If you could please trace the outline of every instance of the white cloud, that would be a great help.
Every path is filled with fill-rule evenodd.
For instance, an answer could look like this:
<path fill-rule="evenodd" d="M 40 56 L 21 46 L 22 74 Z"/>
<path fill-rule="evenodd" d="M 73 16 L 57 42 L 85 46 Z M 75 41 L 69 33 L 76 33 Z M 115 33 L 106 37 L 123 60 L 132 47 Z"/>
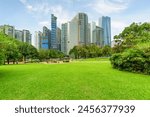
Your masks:
<path fill-rule="evenodd" d="M 129 5 L 130 0 L 125 0 L 127 1 L 123 0 L 97 0 L 93 1 L 88 5 L 97 12 L 104 15 L 112 13 L 118 13 L 128 8 L 128 3 Z"/>
<path fill-rule="evenodd" d="M 113 40 L 113 36 L 117 35 L 123 31 L 123 29 L 129 25 L 127 22 L 118 20 L 113 20 L 111 24 L 112 30 L 112 38 Z"/>
<path fill-rule="evenodd" d="M 19 0 L 21 3 L 26 4 L 27 2 L 27 0 Z"/>
<path fill-rule="evenodd" d="M 61 24 L 69 21 L 72 16 L 70 12 L 66 10 L 63 6 L 58 4 L 59 5 L 53 5 L 45 1 L 46 2 L 39 2 L 32 4 L 28 2 L 26 1 L 28 0 L 20 0 L 21 3 L 26 7 L 27 11 L 31 13 L 38 21 L 40 25 L 45 23 L 46 25 L 47 23 L 45 21 L 43 22 L 40 21 L 44 19 L 42 19 L 45 15 L 46 17 L 52 15 L 50 14 L 54 14 L 57 18 L 59 27 L 60 25 Z"/>

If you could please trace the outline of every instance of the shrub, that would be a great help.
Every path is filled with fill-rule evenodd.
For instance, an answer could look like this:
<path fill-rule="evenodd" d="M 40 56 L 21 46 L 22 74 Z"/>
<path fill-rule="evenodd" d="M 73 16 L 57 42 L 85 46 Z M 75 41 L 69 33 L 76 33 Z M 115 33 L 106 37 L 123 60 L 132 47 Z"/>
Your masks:
<path fill-rule="evenodd" d="M 118 53 L 111 56 L 110 60 L 113 67 L 119 69 L 119 70 L 123 70 L 133 72 L 141 73 L 150 74 L 150 48 L 146 48 L 143 50 L 135 48 L 131 48 L 133 49 L 130 49 L 122 53 Z"/>

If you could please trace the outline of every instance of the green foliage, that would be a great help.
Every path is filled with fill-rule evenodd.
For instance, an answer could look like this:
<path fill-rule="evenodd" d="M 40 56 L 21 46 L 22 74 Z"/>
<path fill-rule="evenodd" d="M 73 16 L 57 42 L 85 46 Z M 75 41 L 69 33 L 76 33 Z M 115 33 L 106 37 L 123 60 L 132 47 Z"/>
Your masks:
<path fill-rule="evenodd" d="M 80 46 L 79 44 L 79 46 L 75 46 L 74 48 L 70 50 L 69 54 L 72 55 L 74 55 L 76 59 L 83 58 L 92 58 L 106 56 L 107 57 L 111 55 L 111 47 L 109 46 L 105 46 L 102 48 L 101 48 L 98 46 L 93 44 L 91 45 L 84 45 Z"/>
<path fill-rule="evenodd" d="M 136 72 L 141 73 L 150 74 L 150 47 L 148 48 L 147 48 L 143 50 L 141 50 L 136 48 L 130 49 L 122 53 L 115 54 L 110 58 L 112 66 L 115 68 L 119 69 L 120 70 L 124 70 L 132 72 Z"/>
<path fill-rule="evenodd" d="M 120 44 L 118 44 L 112 49 L 114 53 L 117 53 L 125 51 L 127 49 L 131 48 L 140 43 L 140 44 L 143 43 L 148 43 L 146 42 L 150 43 L 150 23 L 132 23 L 132 24 L 124 29 L 119 35 L 115 35 L 114 37 L 115 41 L 119 43 Z"/>
<path fill-rule="evenodd" d="M 110 59 L 113 67 L 118 69 L 123 70 L 134 72 L 142 73 L 146 74 L 150 74 L 150 23 L 146 23 L 140 24 L 142 23 L 136 24 L 138 23 L 134 23 L 127 27 L 123 30 L 123 32 L 118 35 L 115 36 L 116 41 L 119 41 L 120 38 L 122 40 L 121 43 L 117 44 L 112 50 L 114 54 L 113 55 Z"/>
<path fill-rule="evenodd" d="M 26 58 L 30 58 L 31 59 L 36 58 L 38 57 L 38 53 L 36 48 L 31 45 L 30 44 L 21 42 L 8 36 L 4 34 L 0 33 L 0 62 L 1 60 L 0 64 L 5 64 L 6 59 L 7 61 L 8 65 L 11 60 L 13 63 L 17 62 L 18 64 L 18 61 L 22 58 L 25 63 L 26 59 Z"/>
<path fill-rule="evenodd" d="M 47 61 L 48 59 L 55 58 L 63 58 L 64 56 L 65 55 L 61 52 L 56 50 L 51 49 L 49 50 L 40 49 L 39 52 L 39 60 L 42 61 Z"/>

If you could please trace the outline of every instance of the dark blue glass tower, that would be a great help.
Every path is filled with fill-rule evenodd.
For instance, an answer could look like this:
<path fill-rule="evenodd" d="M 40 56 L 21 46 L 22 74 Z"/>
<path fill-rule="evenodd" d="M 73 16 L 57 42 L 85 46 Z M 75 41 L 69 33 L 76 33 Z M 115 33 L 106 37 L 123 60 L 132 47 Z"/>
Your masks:
<path fill-rule="evenodd" d="M 57 39 L 55 38 L 57 38 L 56 34 L 57 28 L 57 17 L 55 17 L 52 13 L 51 16 L 51 49 L 57 49 Z"/>
<path fill-rule="evenodd" d="M 104 46 L 107 45 L 111 46 L 111 18 L 107 16 L 102 16 L 102 18 L 100 20 L 100 27 L 102 27 L 104 31 L 103 38 L 104 38 L 103 43 Z"/>

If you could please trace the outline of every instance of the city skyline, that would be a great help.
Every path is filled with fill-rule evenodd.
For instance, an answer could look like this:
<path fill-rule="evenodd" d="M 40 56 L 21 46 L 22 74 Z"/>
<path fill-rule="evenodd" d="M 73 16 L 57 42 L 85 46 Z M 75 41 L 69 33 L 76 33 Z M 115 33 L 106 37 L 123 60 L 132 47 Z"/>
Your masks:
<path fill-rule="evenodd" d="M 32 32 L 32 36 L 33 36 L 35 31 L 41 30 L 43 26 L 47 26 L 49 29 L 51 26 L 50 22 L 51 14 L 55 14 L 58 19 L 58 27 L 61 27 L 61 24 L 71 20 L 71 18 L 77 14 L 79 12 L 85 12 L 89 17 L 89 22 L 95 21 L 98 25 L 98 18 L 104 15 L 105 16 L 110 16 L 112 20 L 112 37 L 115 35 L 120 33 L 124 27 L 129 25 L 133 22 L 142 22 L 149 21 L 149 15 L 150 9 L 148 5 L 149 5 L 150 1 L 146 0 L 141 1 L 129 0 L 92 0 L 94 1 L 86 0 L 54 0 L 56 1 L 48 0 L 11 0 L 13 1 L 7 0 L 5 0 L 0 1 L 1 6 L 0 9 L 0 16 L 1 22 L 0 20 L 0 25 L 7 24 L 11 25 L 16 27 L 16 29 L 28 29 Z"/>

